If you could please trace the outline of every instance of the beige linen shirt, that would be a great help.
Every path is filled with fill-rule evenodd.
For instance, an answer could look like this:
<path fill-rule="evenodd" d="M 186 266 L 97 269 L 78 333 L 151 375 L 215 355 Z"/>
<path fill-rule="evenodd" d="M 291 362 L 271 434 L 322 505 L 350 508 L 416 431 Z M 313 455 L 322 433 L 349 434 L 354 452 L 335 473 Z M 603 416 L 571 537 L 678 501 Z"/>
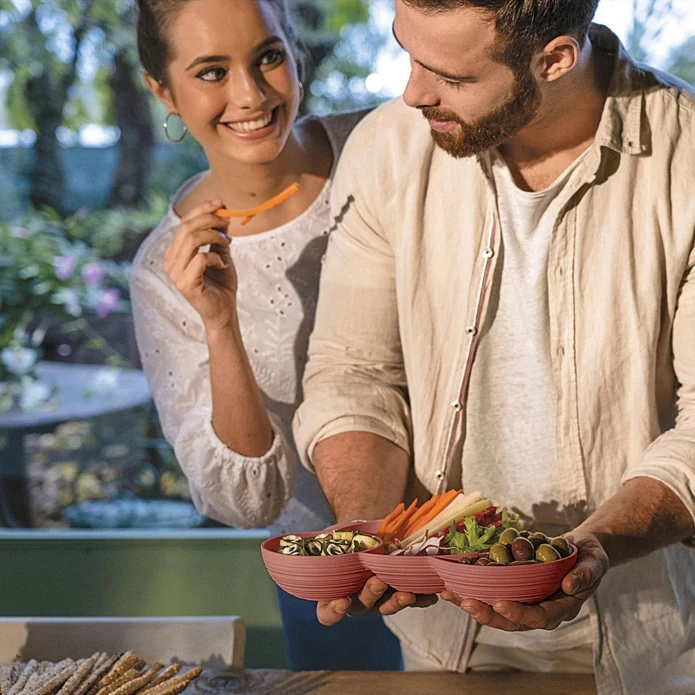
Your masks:
<path fill-rule="evenodd" d="M 548 259 L 551 365 L 556 386 L 556 442 L 566 520 L 576 526 L 612 496 L 627 479 L 643 476 L 658 479 L 675 492 L 695 518 L 695 101 L 686 84 L 631 61 L 615 36 L 602 26 L 591 30 L 594 48 L 615 55 L 614 73 L 595 143 L 578 168 L 567 203 L 558 213 Z M 309 467 L 314 446 L 319 440 L 347 431 L 368 431 L 385 437 L 412 453 L 411 488 L 436 492 L 462 485 L 461 456 L 469 382 L 500 251 L 496 202 L 490 173 L 482 157 L 457 160 L 435 147 L 423 116 L 398 100 L 384 105 L 361 123 L 346 146 L 332 194 L 336 222 L 321 280 L 319 308 L 305 375 L 305 400 L 295 416 L 295 436 L 302 462 Z M 610 570 L 590 605 L 597 683 L 600 694 L 695 693 L 695 551 L 680 543 Z M 388 622 L 407 645 L 446 668 L 464 670 L 473 645 L 475 624 L 449 604 L 423 610 L 408 609 Z"/>

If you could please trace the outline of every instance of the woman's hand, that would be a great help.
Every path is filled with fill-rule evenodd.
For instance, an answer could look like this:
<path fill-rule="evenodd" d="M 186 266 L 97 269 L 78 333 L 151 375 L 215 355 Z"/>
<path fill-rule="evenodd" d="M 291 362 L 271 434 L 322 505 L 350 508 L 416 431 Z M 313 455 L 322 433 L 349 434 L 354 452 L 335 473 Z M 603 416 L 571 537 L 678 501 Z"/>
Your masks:
<path fill-rule="evenodd" d="M 472 599 L 463 600 L 447 589 L 441 594 L 442 598 L 460 607 L 480 624 L 506 631 L 553 630 L 563 622 L 573 620 L 578 614 L 583 603 L 591 597 L 599 587 L 601 580 L 609 568 L 608 556 L 598 539 L 591 533 L 577 529 L 572 533 L 566 535 L 567 539 L 578 547 L 578 557 L 576 565 L 563 579 L 561 590 L 538 605 L 528 605 L 507 601 L 501 601 L 491 606 Z"/>
<path fill-rule="evenodd" d="M 236 308 L 237 276 L 230 254 L 231 239 L 226 234 L 229 222 L 213 213 L 224 206 L 220 200 L 207 202 L 197 207 L 182 219 L 174 238 L 165 255 L 164 271 L 183 295 L 201 316 L 206 328 L 225 326 L 236 320 Z M 209 246 L 209 251 L 201 252 L 199 248 Z"/>

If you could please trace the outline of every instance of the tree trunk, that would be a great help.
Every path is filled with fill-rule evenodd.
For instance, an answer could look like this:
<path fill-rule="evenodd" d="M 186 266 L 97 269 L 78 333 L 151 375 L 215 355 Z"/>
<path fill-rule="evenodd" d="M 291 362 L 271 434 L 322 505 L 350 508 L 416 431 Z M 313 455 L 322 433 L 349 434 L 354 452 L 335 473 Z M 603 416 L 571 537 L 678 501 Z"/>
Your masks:
<path fill-rule="evenodd" d="M 113 72 L 109 82 L 114 95 L 116 111 L 116 123 L 120 130 L 120 138 L 119 142 L 120 158 L 111 199 L 111 205 L 131 207 L 141 203 L 146 192 L 147 178 L 150 171 L 154 141 L 154 134 L 149 104 L 144 91 L 138 88 L 136 71 L 128 60 L 127 49 L 120 49 L 115 55 Z"/>
<path fill-rule="evenodd" d="M 45 70 L 28 81 L 25 89 L 28 102 L 32 105 L 32 111 L 37 129 L 37 136 L 34 148 L 34 163 L 31 178 L 31 188 L 30 199 L 33 206 L 38 208 L 48 206 L 61 212 L 64 179 L 58 152 L 59 145 L 56 136 L 56 130 L 61 124 L 64 103 L 56 99 L 50 78 Z"/>

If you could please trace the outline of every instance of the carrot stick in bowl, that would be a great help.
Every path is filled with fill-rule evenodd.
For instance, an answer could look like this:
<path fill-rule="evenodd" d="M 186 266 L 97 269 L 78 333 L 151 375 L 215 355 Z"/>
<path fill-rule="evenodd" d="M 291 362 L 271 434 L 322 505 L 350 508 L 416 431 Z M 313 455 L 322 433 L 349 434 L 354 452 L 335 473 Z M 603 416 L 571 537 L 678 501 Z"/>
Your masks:
<path fill-rule="evenodd" d="M 382 521 L 377 530 L 377 535 L 383 536 L 383 534 L 388 524 L 392 521 L 398 516 L 405 510 L 405 506 L 403 503 L 399 503 Z"/>
<path fill-rule="evenodd" d="M 256 207 L 244 210 L 236 210 L 220 209 L 215 214 L 221 217 L 234 218 L 245 218 L 241 221 L 242 226 L 248 224 L 256 215 L 269 210 L 279 205 L 284 202 L 300 190 L 299 183 L 294 183 L 277 195 L 273 197 Z"/>
<path fill-rule="evenodd" d="M 427 524 L 438 516 L 460 493 L 456 490 L 450 490 L 442 495 L 429 512 L 419 519 L 417 523 L 413 525 L 412 531 L 409 526 L 407 537 L 418 531 L 420 528 L 424 528 Z"/>
<path fill-rule="evenodd" d="M 400 529 L 402 529 L 415 510 L 417 503 L 417 498 L 409 506 L 409 507 L 402 512 L 386 525 L 383 534 L 384 541 L 390 541 L 397 537 L 399 534 Z"/>

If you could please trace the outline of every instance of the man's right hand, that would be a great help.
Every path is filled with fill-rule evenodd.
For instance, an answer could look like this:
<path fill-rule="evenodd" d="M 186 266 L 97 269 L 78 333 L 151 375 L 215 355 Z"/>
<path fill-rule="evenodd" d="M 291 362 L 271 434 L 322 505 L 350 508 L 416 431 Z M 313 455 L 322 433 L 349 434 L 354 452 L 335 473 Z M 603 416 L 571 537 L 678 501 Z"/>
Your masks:
<path fill-rule="evenodd" d="M 317 616 L 320 623 L 326 626 L 332 626 L 338 623 L 347 616 L 357 616 L 369 613 L 384 615 L 392 615 L 408 607 L 417 607 L 424 608 L 434 605 L 438 600 L 437 595 L 416 595 L 411 593 L 395 591 L 377 577 L 373 575 L 365 584 L 361 591 L 350 598 L 344 598 L 328 601 L 319 601 L 317 608 Z"/>

